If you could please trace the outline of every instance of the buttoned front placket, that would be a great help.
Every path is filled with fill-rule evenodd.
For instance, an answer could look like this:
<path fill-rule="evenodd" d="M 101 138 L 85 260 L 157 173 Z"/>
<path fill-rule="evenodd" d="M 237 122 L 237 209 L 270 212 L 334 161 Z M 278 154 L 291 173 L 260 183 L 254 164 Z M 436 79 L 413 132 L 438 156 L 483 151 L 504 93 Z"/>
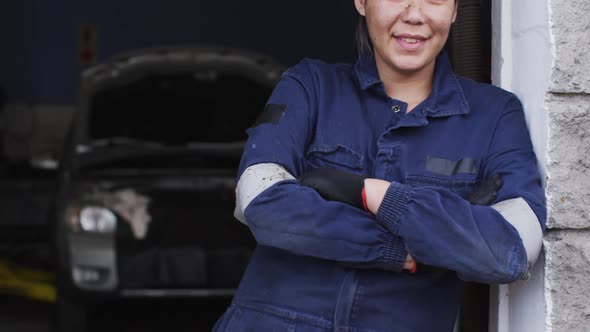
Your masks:
<path fill-rule="evenodd" d="M 419 105 L 411 112 L 407 113 L 408 104 L 402 101 L 387 96 L 382 82 L 375 86 L 377 93 L 382 96 L 384 101 L 383 108 L 392 115 L 391 119 L 384 132 L 380 133 L 377 143 L 377 153 L 374 164 L 373 172 L 373 176 L 377 178 L 386 179 L 390 181 L 402 181 L 403 174 L 401 160 L 403 153 L 405 142 L 404 135 L 399 134 L 396 130 L 403 127 L 418 127 L 427 125 L 428 122 L 423 113 L 423 103 Z"/>

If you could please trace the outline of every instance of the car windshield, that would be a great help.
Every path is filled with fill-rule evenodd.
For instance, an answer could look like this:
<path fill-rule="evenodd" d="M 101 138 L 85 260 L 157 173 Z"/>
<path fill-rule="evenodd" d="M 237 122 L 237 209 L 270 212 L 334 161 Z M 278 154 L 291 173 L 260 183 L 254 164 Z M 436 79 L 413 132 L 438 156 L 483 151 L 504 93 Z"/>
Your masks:
<path fill-rule="evenodd" d="M 260 84 L 238 74 L 213 71 L 162 74 L 158 73 L 148 74 L 136 80 L 105 89 L 96 93 L 90 101 L 90 109 L 88 121 L 89 139 L 93 141 L 121 137 L 138 141 L 157 142 L 166 145 L 183 145 L 196 142 L 230 142 L 241 141 L 246 138 L 245 130 L 254 123 L 271 92 L 271 87 Z"/>

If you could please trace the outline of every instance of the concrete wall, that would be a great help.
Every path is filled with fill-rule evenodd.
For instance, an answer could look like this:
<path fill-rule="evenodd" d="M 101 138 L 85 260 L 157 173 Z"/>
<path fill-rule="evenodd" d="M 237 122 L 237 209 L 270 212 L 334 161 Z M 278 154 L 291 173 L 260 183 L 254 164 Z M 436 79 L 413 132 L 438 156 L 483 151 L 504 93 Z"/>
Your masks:
<path fill-rule="evenodd" d="M 554 63 L 551 75 L 551 83 L 545 102 L 548 115 L 549 136 L 548 140 L 547 189 L 550 212 L 548 225 L 550 230 L 545 240 L 546 262 L 545 283 L 547 303 L 547 330 L 554 332 L 588 331 L 590 324 L 590 113 L 590 2 L 586 0 L 550 0 L 551 18 L 551 31 L 554 42 Z"/>

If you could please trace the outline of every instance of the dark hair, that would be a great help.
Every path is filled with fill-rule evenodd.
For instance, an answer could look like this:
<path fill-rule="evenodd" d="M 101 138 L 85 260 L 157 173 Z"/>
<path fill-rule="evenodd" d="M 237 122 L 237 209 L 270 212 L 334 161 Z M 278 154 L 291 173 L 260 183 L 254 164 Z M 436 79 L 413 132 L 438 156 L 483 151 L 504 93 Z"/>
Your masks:
<path fill-rule="evenodd" d="M 356 30 L 356 41 L 358 54 L 360 55 L 367 51 L 372 53 L 373 47 L 368 30 L 367 24 L 365 16 L 359 15 L 359 18 Z"/>

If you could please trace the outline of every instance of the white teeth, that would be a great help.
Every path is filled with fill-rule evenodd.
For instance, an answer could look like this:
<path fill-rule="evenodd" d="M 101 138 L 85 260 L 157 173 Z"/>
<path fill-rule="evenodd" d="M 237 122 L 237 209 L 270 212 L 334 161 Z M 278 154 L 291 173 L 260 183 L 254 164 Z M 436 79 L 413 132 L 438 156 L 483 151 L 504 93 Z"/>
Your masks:
<path fill-rule="evenodd" d="M 418 40 L 417 39 L 409 38 L 399 38 L 403 41 L 407 43 L 413 43 L 411 44 L 418 43 Z"/>

